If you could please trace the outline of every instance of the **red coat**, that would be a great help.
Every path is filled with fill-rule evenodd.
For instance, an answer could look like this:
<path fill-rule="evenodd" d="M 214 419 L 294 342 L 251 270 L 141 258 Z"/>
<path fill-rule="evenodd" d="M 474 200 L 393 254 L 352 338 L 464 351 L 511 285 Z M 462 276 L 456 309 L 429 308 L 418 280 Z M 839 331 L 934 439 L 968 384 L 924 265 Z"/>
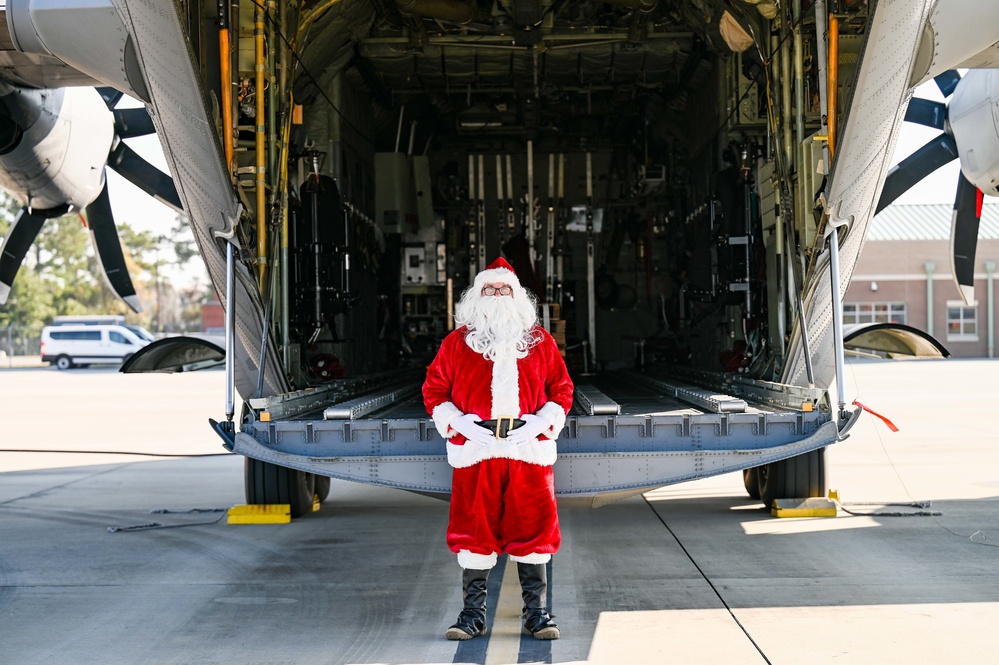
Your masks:
<path fill-rule="evenodd" d="M 530 349 L 526 358 L 489 361 L 465 343 L 466 327 L 461 327 L 447 336 L 428 370 L 423 390 L 425 406 L 433 418 L 441 436 L 448 440 L 448 459 L 452 466 L 460 469 L 487 459 L 501 457 L 547 466 L 553 465 L 556 457 L 555 439 L 561 430 L 573 400 L 573 385 L 554 339 L 541 327 L 534 328 L 541 341 Z M 551 428 L 533 441 L 517 445 L 500 440 L 488 446 L 473 444 L 466 445 L 466 438 L 448 427 L 455 418 L 472 412 L 484 420 L 507 416 L 517 418 L 525 414 L 536 414 L 550 423 Z"/>

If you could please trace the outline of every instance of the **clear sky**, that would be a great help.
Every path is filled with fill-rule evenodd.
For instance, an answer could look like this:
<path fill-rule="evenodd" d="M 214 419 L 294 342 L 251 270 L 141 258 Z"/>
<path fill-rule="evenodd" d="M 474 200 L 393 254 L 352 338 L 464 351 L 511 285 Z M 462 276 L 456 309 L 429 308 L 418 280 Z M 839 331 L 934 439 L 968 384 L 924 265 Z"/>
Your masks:
<path fill-rule="evenodd" d="M 177 217 L 177 212 L 148 195 L 112 169 L 107 168 L 107 179 L 112 211 L 116 222 L 126 222 L 138 231 L 147 231 L 157 234 L 169 235 Z M 154 166 L 165 172 L 169 171 L 158 137 L 154 134 L 129 139 L 125 142 L 140 155 Z M 181 270 L 174 267 L 165 267 L 162 274 L 171 276 L 177 286 L 186 286 L 195 281 L 207 286 L 209 277 L 200 258 L 195 257 Z M 127 96 L 118 103 L 118 108 L 139 107 L 141 103 Z"/>

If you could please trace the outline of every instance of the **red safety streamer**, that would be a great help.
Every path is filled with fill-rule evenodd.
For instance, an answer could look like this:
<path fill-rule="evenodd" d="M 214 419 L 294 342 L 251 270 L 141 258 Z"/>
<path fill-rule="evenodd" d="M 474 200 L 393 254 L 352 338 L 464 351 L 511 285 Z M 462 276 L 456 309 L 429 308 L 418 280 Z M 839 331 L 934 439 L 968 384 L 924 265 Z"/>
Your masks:
<path fill-rule="evenodd" d="M 886 417 L 874 411 L 860 402 L 855 400 L 852 404 L 882 420 L 892 432 L 896 432 L 900 430 Z"/>

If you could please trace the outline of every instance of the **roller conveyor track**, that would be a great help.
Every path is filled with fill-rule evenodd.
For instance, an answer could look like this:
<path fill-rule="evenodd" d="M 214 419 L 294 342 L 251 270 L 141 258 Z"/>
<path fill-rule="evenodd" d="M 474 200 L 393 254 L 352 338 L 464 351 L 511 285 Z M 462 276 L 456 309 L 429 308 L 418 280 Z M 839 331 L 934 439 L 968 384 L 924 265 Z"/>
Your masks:
<path fill-rule="evenodd" d="M 792 405 L 813 397 L 808 392 L 760 382 L 737 381 L 717 385 L 731 388 L 734 395 L 695 386 L 696 377 L 681 379 L 665 373 L 655 374 L 656 383 L 649 381 L 650 376 L 624 370 L 573 379 L 582 389 L 557 443 L 556 495 L 593 497 L 595 505 L 667 484 L 748 468 L 809 452 L 837 440 L 837 424 L 829 418 L 828 409 L 794 409 Z M 330 399 L 324 407 L 352 417 L 316 419 L 301 415 L 279 420 L 261 418 L 244 424 L 231 443 L 231 450 L 258 460 L 331 477 L 435 494 L 448 494 L 452 472 L 443 441 L 422 405 L 422 377 L 390 377 L 377 388 L 358 395 L 339 390 L 340 399 Z M 711 398 L 722 404 L 752 395 L 743 412 L 711 411 Z M 306 411 L 316 404 L 306 395 L 295 397 Z M 682 400 L 679 396 L 708 403 L 704 410 Z M 338 392 L 333 385 L 326 392 L 331 397 Z M 765 400 L 783 406 L 762 407 Z M 710 376 L 696 383 L 712 384 Z"/>
<path fill-rule="evenodd" d="M 573 377 L 577 388 L 592 388 L 619 405 L 621 416 L 688 415 L 695 415 L 712 412 L 708 408 L 665 394 L 653 386 L 635 380 L 633 373 L 612 371 L 584 377 Z M 419 419 L 427 417 L 419 384 L 413 384 L 413 389 L 408 391 L 406 396 L 368 413 L 362 417 L 376 419 Z M 578 394 L 570 415 L 582 416 L 589 415 L 588 410 L 579 398 Z M 774 410 L 763 405 L 750 403 L 745 410 L 746 413 L 768 413 Z"/>
<path fill-rule="evenodd" d="M 652 415 L 693 415 L 713 412 L 709 408 L 664 393 L 663 389 L 658 389 L 654 386 L 635 380 L 635 373 L 631 371 L 612 371 L 588 377 L 584 380 L 621 406 L 621 415 L 639 416 Z M 745 413 L 770 413 L 775 409 L 751 402 L 746 404 Z M 577 403 L 572 411 L 572 415 L 586 415 L 585 410 L 581 410 Z"/>

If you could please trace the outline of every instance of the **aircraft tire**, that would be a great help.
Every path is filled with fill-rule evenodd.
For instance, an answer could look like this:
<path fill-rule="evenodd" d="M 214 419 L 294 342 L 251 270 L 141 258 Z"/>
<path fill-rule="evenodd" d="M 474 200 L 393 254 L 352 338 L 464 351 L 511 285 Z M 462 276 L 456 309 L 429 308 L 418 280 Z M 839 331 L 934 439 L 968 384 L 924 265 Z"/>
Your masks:
<path fill-rule="evenodd" d="M 744 469 L 743 474 L 744 486 L 751 499 L 760 500 L 759 478 L 759 474 L 757 466 L 752 468 Z"/>
<path fill-rule="evenodd" d="M 321 504 L 324 500 L 325 501 L 329 494 L 331 483 L 331 478 L 328 476 L 318 475 L 314 475 L 314 492 Z"/>
<path fill-rule="evenodd" d="M 315 487 L 313 474 L 246 457 L 244 469 L 246 499 L 248 504 L 290 504 L 292 518 L 297 518 L 311 512 Z"/>
<path fill-rule="evenodd" d="M 757 467 L 759 497 L 768 511 L 776 498 L 807 498 L 824 496 L 826 491 L 825 464 L 825 447 L 783 460 Z"/>

